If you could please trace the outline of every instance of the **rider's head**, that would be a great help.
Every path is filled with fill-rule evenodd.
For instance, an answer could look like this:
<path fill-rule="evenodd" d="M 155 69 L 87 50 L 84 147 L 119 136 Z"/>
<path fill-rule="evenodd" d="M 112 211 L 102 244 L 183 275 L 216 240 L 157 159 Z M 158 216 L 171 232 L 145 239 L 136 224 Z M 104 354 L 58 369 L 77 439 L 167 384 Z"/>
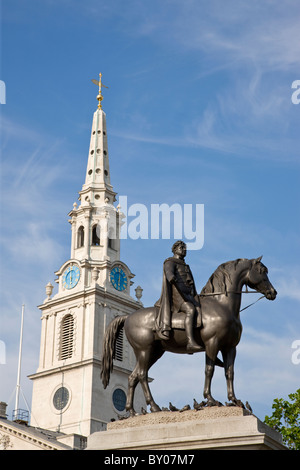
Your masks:
<path fill-rule="evenodd" d="M 183 253 L 185 257 L 186 251 L 186 245 L 183 241 L 179 240 L 174 243 L 172 247 L 172 251 L 174 255 L 180 250 L 185 252 Z"/>

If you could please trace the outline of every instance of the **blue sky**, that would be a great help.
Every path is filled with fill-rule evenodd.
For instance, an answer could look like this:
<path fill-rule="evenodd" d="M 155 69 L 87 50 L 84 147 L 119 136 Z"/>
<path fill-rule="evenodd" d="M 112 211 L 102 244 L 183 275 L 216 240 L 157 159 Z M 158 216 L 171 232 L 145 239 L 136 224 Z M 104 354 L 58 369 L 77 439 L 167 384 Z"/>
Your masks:
<path fill-rule="evenodd" d="M 1 79 L 6 83 L 6 104 L 1 106 L 1 294 L 0 339 L 6 346 L 6 364 L 0 364 L 1 382 L 0 399 L 9 403 L 10 413 L 14 405 L 14 389 L 16 384 L 21 306 L 25 302 L 25 316 L 21 386 L 27 401 L 31 401 L 31 384 L 27 376 L 37 370 L 40 336 L 40 313 L 37 307 L 45 298 L 45 285 L 55 279 L 54 273 L 70 256 L 71 233 L 67 215 L 77 198 L 85 177 L 92 117 L 97 105 L 97 88 L 90 82 L 102 71 L 105 86 L 103 106 L 107 119 L 111 182 L 117 194 L 127 196 L 129 204 L 204 204 L 204 247 L 187 255 L 199 292 L 219 263 L 240 257 L 253 258 L 262 255 L 278 297 L 274 303 L 263 300 L 241 314 L 244 330 L 237 357 L 235 386 L 237 397 L 250 402 L 259 418 L 271 413 L 272 399 L 293 393 L 300 386 L 300 365 L 292 362 L 292 343 L 300 338 L 299 185 L 299 132 L 300 106 L 292 103 L 292 82 L 300 79 L 300 7 L 297 1 L 243 1 L 111 0 L 58 0 L 2 0 Z M 182 356 L 167 354 L 151 369 L 153 394 L 159 404 L 165 406 L 171 401 L 179 406 L 191 403 L 194 396 L 201 400 L 204 376 L 204 355 Z M 121 256 L 135 274 L 135 284 L 143 286 L 143 304 L 152 305 L 160 295 L 163 260 L 169 255 L 173 240 L 128 240 L 122 242 Z M 226 388 L 222 370 L 217 370 L 212 391 L 217 400 L 226 401 Z M 166 382 L 166 372 L 175 366 L 177 373 Z M 254 299 L 249 296 L 242 301 L 245 305 Z"/>

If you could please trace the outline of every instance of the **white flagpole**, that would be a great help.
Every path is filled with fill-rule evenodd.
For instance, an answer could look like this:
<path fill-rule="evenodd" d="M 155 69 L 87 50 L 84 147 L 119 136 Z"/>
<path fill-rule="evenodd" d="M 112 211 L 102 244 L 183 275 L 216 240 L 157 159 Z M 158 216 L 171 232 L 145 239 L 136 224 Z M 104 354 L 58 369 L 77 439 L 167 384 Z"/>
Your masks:
<path fill-rule="evenodd" d="M 25 305 L 23 303 L 22 308 L 21 324 L 20 337 L 19 355 L 18 366 L 17 382 L 16 391 L 16 395 L 15 408 L 15 412 L 16 414 L 19 406 L 20 381 L 21 368 L 22 348 L 23 332 L 24 312 Z"/>

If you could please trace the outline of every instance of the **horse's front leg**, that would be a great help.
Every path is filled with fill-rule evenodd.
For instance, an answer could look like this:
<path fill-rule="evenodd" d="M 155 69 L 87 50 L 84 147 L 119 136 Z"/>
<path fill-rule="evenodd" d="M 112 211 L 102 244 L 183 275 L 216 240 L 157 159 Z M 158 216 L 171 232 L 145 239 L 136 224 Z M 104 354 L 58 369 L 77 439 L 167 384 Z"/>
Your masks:
<path fill-rule="evenodd" d="M 206 400 L 207 398 L 207 406 L 214 406 L 219 404 L 212 396 L 211 391 L 211 384 L 214 373 L 215 365 L 216 358 L 218 353 L 217 342 L 212 339 L 209 343 L 205 344 L 206 354 L 205 378 L 204 390 L 203 395 Z"/>
<path fill-rule="evenodd" d="M 228 351 L 222 351 L 223 360 L 224 364 L 224 370 L 226 379 L 227 387 L 227 395 L 229 400 L 231 401 L 236 399 L 234 391 L 234 363 L 236 355 L 236 347 L 232 348 Z"/>

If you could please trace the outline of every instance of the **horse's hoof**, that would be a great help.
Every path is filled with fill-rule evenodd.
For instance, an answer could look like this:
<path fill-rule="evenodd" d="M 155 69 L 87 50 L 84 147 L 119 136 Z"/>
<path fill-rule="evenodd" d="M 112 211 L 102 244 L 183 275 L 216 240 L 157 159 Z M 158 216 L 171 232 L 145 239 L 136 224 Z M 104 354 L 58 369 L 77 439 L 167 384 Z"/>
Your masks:
<path fill-rule="evenodd" d="M 205 406 L 210 407 L 218 406 L 218 402 L 217 401 L 213 399 L 209 399 L 205 404 Z"/>
<path fill-rule="evenodd" d="M 208 398 L 206 402 L 206 404 L 204 401 L 204 406 L 208 407 L 212 407 L 215 406 L 220 407 L 225 406 L 220 402 L 218 401 L 213 398 Z"/>
<path fill-rule="evenodd" d="M 160 412 L 161 410 L 161 409 L 158 405 L 154 405 L 150 407 L 150 411 L 153 412 Z"/>
<path fill-rule="evenodd" d="M 245 409 L 245 407 L 241 400 L 239 400 L 235 398 L 230 400 L 231 402 L 231 406 L 234 406 L 239 407 Z"/>

